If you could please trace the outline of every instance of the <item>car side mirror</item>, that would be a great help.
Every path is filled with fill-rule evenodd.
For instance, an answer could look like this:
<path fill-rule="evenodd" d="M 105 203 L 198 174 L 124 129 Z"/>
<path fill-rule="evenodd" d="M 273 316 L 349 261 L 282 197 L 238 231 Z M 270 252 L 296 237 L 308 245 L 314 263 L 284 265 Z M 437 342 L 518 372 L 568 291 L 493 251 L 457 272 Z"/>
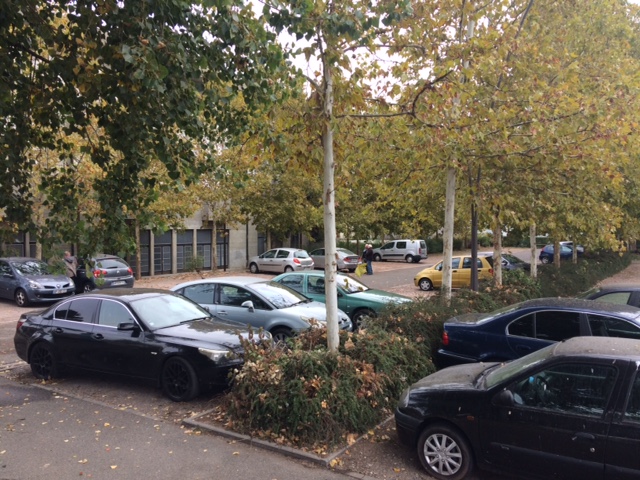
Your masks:
<path fill-rule="evenodd" d="M 500 392 L 494 396 L 493 403 L 498 406 L 510 407 L 515 404 L 513 394 L 510 390 L 506 389 Z"/>
<path fill-rule="evenodd" d="M 255 310 L 255 308 L 253 303 L 251 300 L 247 300 L 241 304 L 241 307 L 247 308 L 249 312 L 254 312 Z"/>
<path fill-rule="evenodd" d="M 135 331 L 139 330 L 139 328 L 135 322 L 123 322 L 118 324 L 117 330 L 122 331 Z"/>

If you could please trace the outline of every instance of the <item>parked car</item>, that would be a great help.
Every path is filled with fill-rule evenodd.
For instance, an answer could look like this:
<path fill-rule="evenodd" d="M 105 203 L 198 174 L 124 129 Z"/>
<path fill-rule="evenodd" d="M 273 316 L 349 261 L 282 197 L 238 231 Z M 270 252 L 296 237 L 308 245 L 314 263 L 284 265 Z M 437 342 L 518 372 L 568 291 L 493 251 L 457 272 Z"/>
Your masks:
<path fill-rule="evenodd" d="M 489 313 L 467 313 L 449 319 L 443 324 L 442 345 L 438 352 L 438 360 L 441 365 L 446 365 L 482 361 L 502 361 L 515 359 L 541 348 L 551 343 L 560 341 L 576 336 L 606 336 L 630 338 L 640 340 L 640 309 L 631 306 L 617 305 L 581 299 L 561 298 L 541 298 L 518 303 Z"/>
<path fill-rule="evenodd" d="M 88 292 L 97 288 L 103 289 L 108 288 L 127 287 L 132 289 L 135 281 L 133 271 L 127 262 L 118 256 L 105 254 L 99 254 L 87 259 L 79 259 L 76 278 L 76 289 L 77 293 Z"/>
<path fill-rule="evenodd" d="M 267 251 L 260 255 L 251 258 L 249 264 L 250 273 L 269 272 L 273 272 L 280 273 L 289 271 L 314 270 L 314 261 L 305 250 L 293 248 L 275 248 Z"/>
<path fill-rule="evenodd" d="M 554 251 L 554 245 L 550 244 L 543 247 L 540 252 L 539 257 L 540 263 L 546 264 L 553 263 Z M 560 256 L 561 260 L 567 260 L 572 258 L 573 254 L 573 249 L 568 246 L 560 244 Z M 582 255 L 580 251 L 577 251 L 578 255 Z"/>
<path fill-rule="evenodd" d="M 6 257 L 0 259 L 0 297 L 13 300 L 19 306 L 23 307 L 33 303 L 39 303 L 56 301 L 75 294 L 75 286 L 73 280 L 65 275 L 52 273 L 50 266 L 46 263 L 38 259 L 26 257 Z"/>
<path fill-rule="evenodd" d="M 218 317 L 235 321 L 270 332 L 276 342 L 280 342 L 310 327 L 313 319 L 320 324 L 326 323 L 326 306 L 322 303 L 314 301 L 279 283 L 258 278 L 238 276 L 238 277 L 212 278 L 187 282 L 176 285 L 171 290 L 181 294 L 199 304 Z M 339 311 L 339 329 L 352 331 L 352 322 L 345 312 Z"/>
<path fill-rule="evenodd" d="M 469 288 L 471 284 L 471 272 L 472 260 L 471 256 L 454 256 L 452 259 L 452 288 Z M 435 265 L 426 268 L 417 273 L 414 278 L 414 284 L 425 292 L 442 286 L 442 276 L 443 262 L 440 262 Z M 477 258 L 478 280 L 488 280 L 492 278 L 493 274 L 493 269 L 486 257 L 478 256 Z"/>
<path fill-rule="evenodd" d="M 502 253 L 501 257 L 502 259 L 501 263 L 503 270 L 511 271 L 512 270 L 524 270 L 529 271 L 531 267 L 530 263 L 524 261 L 512 254 L 508 253 Z M 493 266 L 493 252 L 478 252 L 478 256 L 482 256 L 486 258 L 492 268 Z"/>
<path fill-rule="evenodd" d="M 187 401 L 197 396 L 201 389 L 214 385 L 227 385 L 231 370 L 243 366 L 243 352 L 239 337 L 250 338 L 250 334 L 244 325 L 218 319 L 193 302 L 179 295 L 161 289 L 112 289 L 84 294 L 61 301 L 43 311 L 22 314 L 19 320 L 14 338 L 15 350 L 19 357 L 30 364 L 32 372 L 39 379 L 57 378 L 65 367 L 70 367 L 146 379 L 158 385 L 167 397 L 175 401 Z"/>
<path fill-rule="evenodd" d="M 578 297 L 581 298 L 616 304 L 619 305 L 630 305 L 636 307 L 640 307 L 640 285 L 605 285 L 593 288 Z"/>
<path fill-rule="evenodd" d="M 369 288 L 358 280 L 344 274 L 337 274 L 336 278 L 337 286 L 338 308 L 346 313 L 351 318 L 355 330 L 359 327 L 365 317 L 374 317 L 384 308 L 391 304 L 411 302 L 410 298 L 397 294 Z M 285 285 L 309 298 L 326 304 L 325 291 L 325 277 L 324 272 L 302 272 L 298 273 L 292 272 L 276 276 L 272 281 Z"/>
<path fill-rule="evenodd" d="M 614 338 L 591 338 L 579 337 L 554 344 L 509 363 L 482 363 L 456 366 L 441 370 L 413 384 L 402 394 L 395 412 L 396 429 L 401 442 L 416 449 L 421 464 L 431 477 L 442 480 L 462 480 L 476 468 L 500 473 L 509 478 L 628 480 L 640 478 L 640 351 L 637 340 Z"/>
<path fill-rule="evenodd" d="M 573 249 L 573 245 L 575 244 L 571 241 L 562 241 L 561 240 L 560 245 L 569 247 L 569 248 Z M 578 245 L 576 248 L 579 255 L 584 253 L 584 248 L 582 245 Z"/>
<path fill-rule="evenodd" d="M 424 240 L 401 239 L 388 242 L 380 248 L 374 248 L 374 261 L 405 261 L 408 263 L 418 263 L 422 260 L 428 258 L 427 245 Z"/>
<path fill-rule="evenodd" d="M 337 271 L 346 270 L 350 272 L 354 272 L 358 265 L 359 260 L 359 256 L 355 253 L 347 249 L 341 248 L 336 248 L 337 260 Z M 313 260 L 316 269 L 324 269 L 325 263 L 325 248 L 319 248 L 308 253 Z"/>

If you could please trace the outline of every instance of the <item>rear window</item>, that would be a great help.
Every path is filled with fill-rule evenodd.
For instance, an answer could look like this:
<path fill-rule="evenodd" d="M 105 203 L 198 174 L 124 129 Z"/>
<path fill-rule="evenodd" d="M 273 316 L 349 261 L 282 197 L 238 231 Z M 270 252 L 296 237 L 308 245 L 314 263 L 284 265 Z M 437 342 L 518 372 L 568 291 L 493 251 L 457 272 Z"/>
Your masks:
<path fill-rule="evenodd" d="M 297 258 L 310 258 L 306 250 L 298 250 L 294 252 L 294 257 Z"/>
<path fill-rule="evenodd" d="M 96 267 L 105 269 L 128 268 L 128 264 L 122 260 L 118 258 L 107 258 L 96 261 Z"/>

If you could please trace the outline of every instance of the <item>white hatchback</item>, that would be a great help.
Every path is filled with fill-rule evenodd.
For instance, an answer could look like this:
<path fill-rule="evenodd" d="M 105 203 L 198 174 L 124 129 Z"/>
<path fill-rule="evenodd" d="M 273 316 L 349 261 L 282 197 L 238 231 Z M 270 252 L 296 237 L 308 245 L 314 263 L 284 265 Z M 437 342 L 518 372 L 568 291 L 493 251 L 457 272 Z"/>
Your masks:
<path fill-rule="evenodd" d="M 249 266 L 251 273 L 268 272 L 280 273 L 294 271 L 314 270 L 314 262 L 306 250 L 291 248 L 276 248 L 267 251 L 260 255 L 250 259 Z"/>

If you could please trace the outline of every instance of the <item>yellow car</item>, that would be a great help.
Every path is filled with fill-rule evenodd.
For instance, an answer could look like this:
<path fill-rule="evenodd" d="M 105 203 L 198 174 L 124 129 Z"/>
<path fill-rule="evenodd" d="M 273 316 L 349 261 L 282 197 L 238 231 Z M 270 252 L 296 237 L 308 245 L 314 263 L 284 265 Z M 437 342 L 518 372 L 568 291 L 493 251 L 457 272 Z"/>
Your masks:
<path fill-rule="evenodd" d="M 471 256 L 456 256 L 452 258 L 452 288 L 468 288 L 471 284 L 471 270 L 472 260 Z M 424 269 L 417 274 L 414 278 L 414 284 L 424 291 L 428 291 L 434 288 L 440 288 L 442 284 L 442 274 L 443 262 L 439 262 L 438 264 Z M 478 280 L 487 280 L 492 278 L 493 274 L 493 270 L 486 257 L 477 257 Z"/>

